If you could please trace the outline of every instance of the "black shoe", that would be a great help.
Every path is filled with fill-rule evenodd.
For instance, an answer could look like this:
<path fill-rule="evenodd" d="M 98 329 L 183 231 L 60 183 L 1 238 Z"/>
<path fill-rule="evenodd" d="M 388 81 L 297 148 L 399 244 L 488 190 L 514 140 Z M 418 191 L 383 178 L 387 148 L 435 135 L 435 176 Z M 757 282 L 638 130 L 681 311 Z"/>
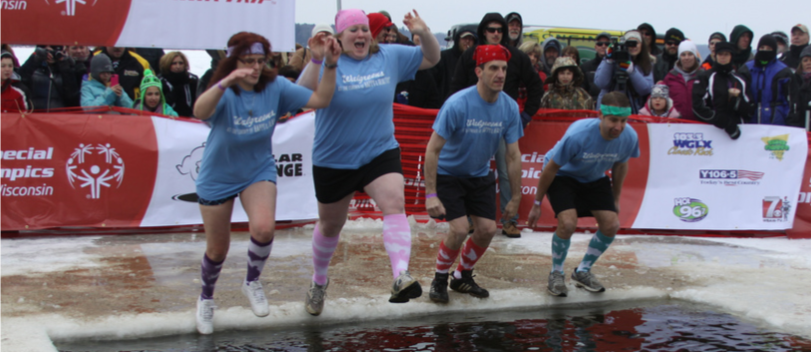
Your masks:
<path fill-rule="evenodd" d="M 450 288 L 455 291 L 462 293 L 467 293 L 475 297 L 481 298 L 485 298 L 489 297 L 489 293 L 486 289 L 482 288 L 476 284 L 473 278 L 472 270 L 466 270 L 461 272 L 462 276 L 461 280 L 454 277 L 450 280 Z"/>
<path fill-rule="evenodd" d="M 429 296 L 432 302 L 441 303 L 448 303 L 449 299 L 447 290 L 448 284 L 448 273 L 436 273 L 431 285 Z"/>

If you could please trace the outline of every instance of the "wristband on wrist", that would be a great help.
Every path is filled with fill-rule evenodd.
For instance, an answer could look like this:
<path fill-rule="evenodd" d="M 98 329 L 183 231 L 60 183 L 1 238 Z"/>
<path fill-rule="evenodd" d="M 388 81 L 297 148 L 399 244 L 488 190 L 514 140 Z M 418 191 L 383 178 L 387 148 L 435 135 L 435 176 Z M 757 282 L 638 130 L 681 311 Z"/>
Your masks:
<path fill-rule="evenodd" d="M 217 86 L 220 90 L 224 92 L 225 90 L 226 92 L 226 88 L 221 85 L 221 81 L 219 82 L 217 82 Z"/>
<path fill-rule="evenodd" d="M 437 193 L 430 193 L 432 194 L 428 194 L 425 196 L 426 200 L 430 198 L 437 197 Z"/>
<path fill-rule="evenodd" d="M 337 62 L 333 64 L 326 63 L 325 65 L 324 63 L 324 68 L 329 69 L 337 68 Z"/>
<path fill-rule="evenodd" d="M 540 206 L 542 202 L 538 200 L 534 200 L 534 205 L 539 206 Z"/>
<path fill-rule="evenodd" d="M 316 60 L 315 58 L 311 58 L 311 62 L 315 64 L 320 65 L 323 63 L 323 60 Z"/>

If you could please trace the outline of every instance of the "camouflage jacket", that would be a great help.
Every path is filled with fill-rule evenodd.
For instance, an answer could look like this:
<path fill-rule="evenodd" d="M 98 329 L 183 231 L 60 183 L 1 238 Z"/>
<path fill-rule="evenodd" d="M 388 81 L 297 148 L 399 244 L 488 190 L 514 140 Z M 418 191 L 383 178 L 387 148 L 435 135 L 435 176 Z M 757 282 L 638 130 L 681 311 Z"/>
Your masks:
<path fill-rule="evenodd" d="M 541 102 L 541 108 L 572 110 L 591 110 L 595 109 L 592 97 L 582 87 L 565 87 L 555 86 L 543 95 Z"/>

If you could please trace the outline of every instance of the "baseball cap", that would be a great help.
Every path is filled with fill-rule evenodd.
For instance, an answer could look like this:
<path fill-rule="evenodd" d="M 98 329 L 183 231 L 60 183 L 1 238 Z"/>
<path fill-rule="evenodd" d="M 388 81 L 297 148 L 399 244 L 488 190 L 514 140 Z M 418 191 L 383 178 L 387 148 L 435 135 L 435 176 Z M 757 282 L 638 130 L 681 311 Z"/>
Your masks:
<path fill-rule="evenodd" d="M 792 27 L 792 31 L 796 28 L 800 29 L 803 32 L 807 34 L 809 34 L 809 31 L 807 26 L 802 24 L 798 24 Z"/>
<path fill-rule="evenodd" d="M 334 32 L 330 24 L 318 24 L 312 29 L 311 36 L 314 36 L 313 37 L 318 33 L 323 32 L 327 32 L 333 35 L 334 35 Z"/>

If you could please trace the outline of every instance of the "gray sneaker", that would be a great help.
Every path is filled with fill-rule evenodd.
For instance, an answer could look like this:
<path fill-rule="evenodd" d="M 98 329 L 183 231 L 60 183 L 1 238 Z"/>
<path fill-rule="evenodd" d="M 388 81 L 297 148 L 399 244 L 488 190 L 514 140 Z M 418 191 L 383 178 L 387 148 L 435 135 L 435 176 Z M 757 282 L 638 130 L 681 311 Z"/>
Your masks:
<path fill-rule="evenodd" d="M 565 278 L 564 273 L 556 271 L 552 271 L 549 275 L 548 280 L 548 294 L 559 297 L 567 297 L 568 289 L 565 284 Z"/>
<path fill-rule="evenodd" d="M 310 287 L 307 293 L 305 303 L 305 307 L 308 313 L 314 316 L 320 315 L 323 309 L 326 294 L 326 290 L 329 284 L 329 278 L 323 286 L 312 282 Z"/>
<path fill-rule="evenodd" d="M 391 296 L 389 300 L 390 303 L 403 303 L 407 302 L 411 299 L 420 297 L 422 293 L 422 289 L 420 283 L 413 278 L 408 271 L 401 271 L 400 275 L 395 280 L 391 289 Z"/>
<path fill-rule="evenodd" d="M 576 283 L 577 288 L 583 288 L 590 292 L 597 293 L 604 292 L 605 290 L 604 286 L 598 281 L 590 271 L 583 272 L 579 272 L 575 270 L 570 278 Z"/>

